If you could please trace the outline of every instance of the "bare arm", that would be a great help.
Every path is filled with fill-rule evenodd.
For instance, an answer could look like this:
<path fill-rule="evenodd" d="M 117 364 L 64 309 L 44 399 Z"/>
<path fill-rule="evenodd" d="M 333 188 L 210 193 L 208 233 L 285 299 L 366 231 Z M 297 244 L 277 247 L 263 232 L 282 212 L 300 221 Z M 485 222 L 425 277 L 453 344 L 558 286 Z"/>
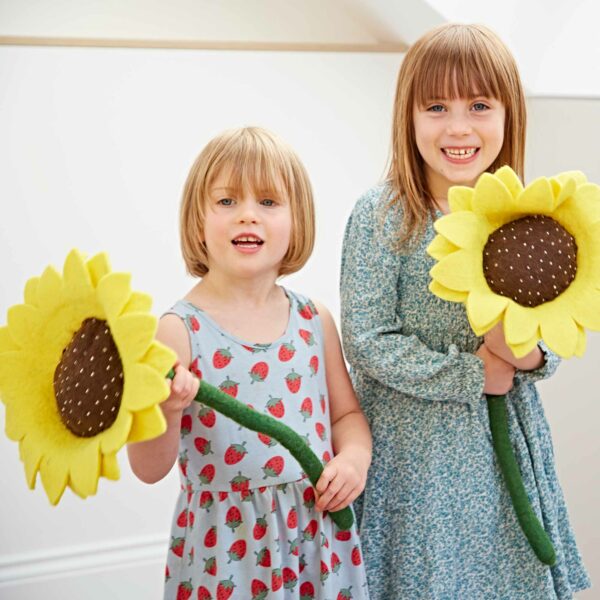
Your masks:
<path fill-rule="evenodd" d="M 321 495 L 316 506 L 319 510 L 337 511 L 350 504 L 364 489 L 368 470 L 371 461 L 372 441 L 368 424 L 354 392 L 344 360 L 338 333 L 332 317 L 328 310 L 318 303 L 317 308 L 322 321 L 324 336 L 324 355 L 332 429 L 332 440 L 335 457 L 326 466 L 316 488 Z"/>
<path fill-rule="evenodd" d="M 199 384 L 199 380 L 191 374 L 187 368 L 181 365 L 189 365 L 191 361 L 189 335 L 182 321 L 176 315 L 165 315 L 159 322 L 156 338 L 175 351 L 181 364 L 176 369 L 176 375 L 173 381 L 169 382 L 171 386 L 171 395 L 160 405 L 167 422 L 167 429 L 164 434 L 152 440 L 130 444 L 127 448 L 129 461 L 133 472 L 138 478 L 146 483 L 155 483 L 167 475 L 171 469 L 177 457 L 178 451 L 181 417 L 184 409 L 191 403 L 197 392 Z"/>

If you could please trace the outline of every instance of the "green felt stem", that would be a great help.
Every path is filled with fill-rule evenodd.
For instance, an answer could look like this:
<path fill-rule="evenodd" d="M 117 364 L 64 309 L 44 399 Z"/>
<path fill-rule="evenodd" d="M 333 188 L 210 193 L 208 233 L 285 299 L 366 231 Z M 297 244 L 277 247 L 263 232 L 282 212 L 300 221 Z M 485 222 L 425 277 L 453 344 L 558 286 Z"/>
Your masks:
<path fill-rule="evenodd" d="M 518 521 L 532 549 L 541 562 L 550 566 L 554 565 L 556 561 L 555 551 L 551 541 L 543 527 L 537 518 L 531 506 L 520 474 L 518 464 L 514 455 L 509 437 L 508 423 L 505 400 L 505 396 L 486 395 L 491 432 L 496 456 L 513 504 Z"/>
<path fill-rule="evenodd" d="M 265 434 L 281 443 L 295 458 L 309 478 L 314 487 L 315 486 L 323 470 L 321 462 L 309 447 L 304 439 L 288 426 L 268 415 L 260 413 L 202 380 L 195 400 L 214 409 L 247 428 Z M 354 521 L 353 514 L 349 506 L 338 511 L 328 513 L 339 529 L 344 530 L 350 529 Z M 172 378 L 175 373 L 171 370 L 168 376 Z"/>

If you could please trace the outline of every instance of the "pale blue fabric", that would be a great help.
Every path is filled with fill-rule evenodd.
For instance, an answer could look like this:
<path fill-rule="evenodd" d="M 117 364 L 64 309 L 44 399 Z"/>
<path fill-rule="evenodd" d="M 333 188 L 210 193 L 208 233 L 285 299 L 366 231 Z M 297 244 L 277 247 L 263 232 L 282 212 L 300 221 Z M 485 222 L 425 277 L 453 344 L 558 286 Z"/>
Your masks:
<path fill-rule="evenodd" d="M 547 362 L 537 371 L 517 373 L 514 386 L 507 398 L 510 435 L 530 501 L 552 538 L 558 557 L 557 565 L 551 569 L 539 563 L 521 532 L 494 456 L 483 388 L 483 364 L 474 354 L 481 341 L 472 332 L 462 305 L 443 301 L 429 292 L 429 271 L 435 262 L 424 251 L 436 233 L 429 221 L 424 238 L 400 254 L 393 247 L 401 221 L 401 210 L 385 211 L 390 188 L 381 185 L 367 192 L 357 203 L 347 224 L 343 250 L 341 288 L 343 341 L 355 388 L 373 431 L 374 453 L 366 490 L 356 505 L 372 600 L 565 600 L 590 584 L 577 549 L 555 470 L 551 437 L 534 381 L 551 376 L 560 360 L 541 343 Z"/>

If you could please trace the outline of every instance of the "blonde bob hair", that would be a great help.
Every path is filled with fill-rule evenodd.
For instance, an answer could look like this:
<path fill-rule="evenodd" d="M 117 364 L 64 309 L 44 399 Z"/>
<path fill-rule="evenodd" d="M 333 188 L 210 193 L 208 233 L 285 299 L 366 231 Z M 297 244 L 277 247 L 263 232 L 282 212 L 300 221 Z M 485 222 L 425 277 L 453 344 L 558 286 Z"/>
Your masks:
<path fill-rule="evenodd" d="M 201 152 L 190 169 L 185 185 L 181 203 L 180 222 L 181 248 L 187 271 L 193 276 L 202 277 L 209 271 L 207 250 L 204 240 L 204 229 L 207 200 L 211 186 L 219 175 L 225 172 L 231 177 L 228 185 L 237 193 L 250 192 L 284 197 L 290 202 L 292 227 L 289 247 L 280 267 L 279 276 L 297 272 L 307 261 L 313 250 L 315 235 L 315 221 L 312 189 L 306 170 L 293 150 L 271 132 L 258 127 L 246 127 L 226 131 L 211 140 Z"/>
<path fill-rule="evenodd" d="M 505 117 L 503 145 L 497 157 L 487 170 L 492 172 L 507 164 L 523 178 L 523 172 L 526 126 L 526 110 L 523 90 L 515 60 L 505 45 L 491 30 L 479 25 L 446 24 L 428 32 L 412 45 L 404 57 L 398 76 L 394 109 L 392 143 L 387 178 L 392 190 L 389 207 L 401 206 L 403 210 L 403 226 L 398 245 L 423 234 L 428 215 L 434 216 L 436 206 L 427 184 L 423 160 L 417 148 L 413 119 L 414 106 L 422 107 L 433 98 L 468 98 L 480 95 L 498 99 L 505 106 Z"/>

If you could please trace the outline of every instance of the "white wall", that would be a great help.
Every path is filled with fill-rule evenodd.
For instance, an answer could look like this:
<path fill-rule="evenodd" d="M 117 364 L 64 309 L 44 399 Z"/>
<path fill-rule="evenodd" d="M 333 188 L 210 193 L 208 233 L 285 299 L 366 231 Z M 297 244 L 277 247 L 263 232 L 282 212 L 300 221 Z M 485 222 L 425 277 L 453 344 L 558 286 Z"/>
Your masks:
<path fill-rule="evenodd" d="M 324 301 L 336 315 L 339 307 L 337 285 L 340 245 L 344 222 L 357 196 L 380 178 L 386 161 L 393 90 L 399 55 L 255 53 L 102 49 L 20 48 L 3 47 L 0 56 L 0 323 L 8 307 L 20 300 L 24 282 L 50 262 L 59 266 L 71 246 L 91 252 L 109 250 L 114 267 L 134 273 L 134 286 L 154 295 L 157 315 L 193 284 L 184 274 L 177 241 L 177 208 L 184 177 L 197 152 L 211 136 L 228 127 L 255 123 L 275 130 L 295 147 L 311 173 L 317 201 L 319 231 L 315 253 L 305 271 L 288 279 L 288 284 Z M 68 491 L 58 507 L 51 509 L 41 488 L 28 492 L 16 445 L 0 436 L 3 484 L 0 490 L 0 529 L 5 542 L 0 549 L 0 598 L 18 600 L 35 597 L 42 586 L 47 599 L 131 599 L 158 600 L 172 507 L 177 489 L 176 473 L 151 488 L 131 477 L 124 454 L 120 458 L 123 476 L 119 483 L 101 481 L 98 495 L 83 502 Z M 594 336 L 585 359 L 569 361 L 542 390 L 555 439 L 558 466 L 582 551 L 593 574 L 600 578 L 598 505 L 600 485 L 598 474 L 599 441 L 595 426 L 600 420 L 595 368 L 600 356 L 600 339 Z M 585 108 L 532 102 L 529 174 L 551 174 L 565 168 L 581 167 L 600 183 L 594 144 L 599 138 L 597 104 Z"/>

